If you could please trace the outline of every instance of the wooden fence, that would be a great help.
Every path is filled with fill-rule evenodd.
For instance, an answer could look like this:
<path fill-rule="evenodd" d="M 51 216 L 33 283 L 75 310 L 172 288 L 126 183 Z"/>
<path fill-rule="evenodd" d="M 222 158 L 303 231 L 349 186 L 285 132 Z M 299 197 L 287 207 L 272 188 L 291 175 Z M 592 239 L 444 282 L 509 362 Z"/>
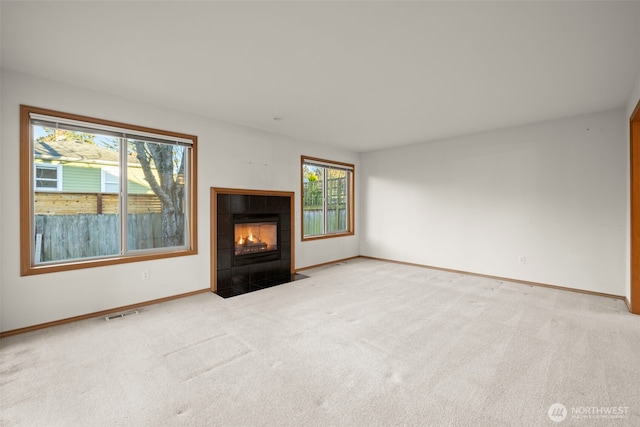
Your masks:
<path fill-rule="evenodd" d="M 324 232 L 324 220 L 323 211 L 320 209 L 315 209 L 309 210 L 305 209 L 303 212 L 304 228 L 305 236 L 313 236 L 325 233 Z M 348 228 L 347 219 L 347 213 L 344 207 L 340 209 L 330 210 L 327 211 L 327 232 L 334 232 L 340 230 L 345 230 Z"/>
<path fill-rule="evenodd" d="M 78 214 L 76 215 L 35 215 L 36 243 L 36 263 L 43 262 L 116 255 L 120 254 L 119 216 L 114 214 Z M 148 214 L 128 214 L 128 246 L 130 250 L 163 247 L 162 232 L 162 216 L 158 212 Z"/>
<path fill-rule="evenodd" d="M 118 214 L 119 197 L 118 194 L 108 193 L 78 193 L 44 192 L 35 192 L 34 205 L 35 214 L 73 215 L 80 214 Z M 133 214 L 157 213 L 161 212 L 162 206 L 160 199 L 154 194 L 130 194 L 127 196 L 128 206 L 128 213 Z"/>

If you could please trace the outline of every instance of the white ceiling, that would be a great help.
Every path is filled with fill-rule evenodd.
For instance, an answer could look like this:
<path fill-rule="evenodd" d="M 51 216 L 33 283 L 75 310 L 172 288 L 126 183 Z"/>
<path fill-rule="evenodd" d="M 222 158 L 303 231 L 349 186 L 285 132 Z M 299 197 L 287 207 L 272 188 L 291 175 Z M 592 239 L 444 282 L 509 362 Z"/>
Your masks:
<path fill-rule="evenodd" d="M 123 2 L 1 2 L 1 55 L 2 67 L 120 96 L 295 137 L 361 152 L 615 108 L 625 106 L 640 68 L 640 2 L 364 2 L 189 2 L 185 1 Z"/>

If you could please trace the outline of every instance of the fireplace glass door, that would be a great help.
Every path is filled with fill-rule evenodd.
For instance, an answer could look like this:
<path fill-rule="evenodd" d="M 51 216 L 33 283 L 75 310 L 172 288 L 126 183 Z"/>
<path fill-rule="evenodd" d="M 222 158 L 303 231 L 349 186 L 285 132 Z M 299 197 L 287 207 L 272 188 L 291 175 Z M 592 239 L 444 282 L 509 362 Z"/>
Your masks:
<path fill-rule="evenodd" d="M 278 237 L 277 221 L 262 221 L 235 223 L 234 228 L 235 256 L 264 253 L 278 250 Z"/>

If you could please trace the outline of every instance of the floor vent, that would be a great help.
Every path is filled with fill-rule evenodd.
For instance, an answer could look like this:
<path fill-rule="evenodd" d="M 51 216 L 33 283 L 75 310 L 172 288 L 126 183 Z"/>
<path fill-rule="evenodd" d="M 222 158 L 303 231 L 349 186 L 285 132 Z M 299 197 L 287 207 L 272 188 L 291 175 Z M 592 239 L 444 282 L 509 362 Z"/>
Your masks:
<path fill-rule="evenodd" d="M 108 316 L 105 317 L 105 320 L 108 321 L 112 320 L 126 317 L 131 315 L 138 314 L 138 311 L 136 310 L 131 310 L 133 311 L 129 311 L 121 313 Z"/>

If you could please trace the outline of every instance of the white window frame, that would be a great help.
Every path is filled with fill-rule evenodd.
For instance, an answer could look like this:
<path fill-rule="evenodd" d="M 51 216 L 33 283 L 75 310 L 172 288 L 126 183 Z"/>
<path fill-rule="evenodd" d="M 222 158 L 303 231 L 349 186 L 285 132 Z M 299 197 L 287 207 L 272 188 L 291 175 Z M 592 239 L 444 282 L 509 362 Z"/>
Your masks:
<path fill-rule="evenodd" d="M 36 192 L 62 192 L 63 169 L 61 164 L 54 164 L 48 163 L 34 162 L 34 181 L 33 185 Z M 56 188 L 48 187 L 39 187 L 37 184 L 38 180 L 53 181 L 52 179 L 42 178 L 37 178 L 37 169 L 56 169 Z"/>

